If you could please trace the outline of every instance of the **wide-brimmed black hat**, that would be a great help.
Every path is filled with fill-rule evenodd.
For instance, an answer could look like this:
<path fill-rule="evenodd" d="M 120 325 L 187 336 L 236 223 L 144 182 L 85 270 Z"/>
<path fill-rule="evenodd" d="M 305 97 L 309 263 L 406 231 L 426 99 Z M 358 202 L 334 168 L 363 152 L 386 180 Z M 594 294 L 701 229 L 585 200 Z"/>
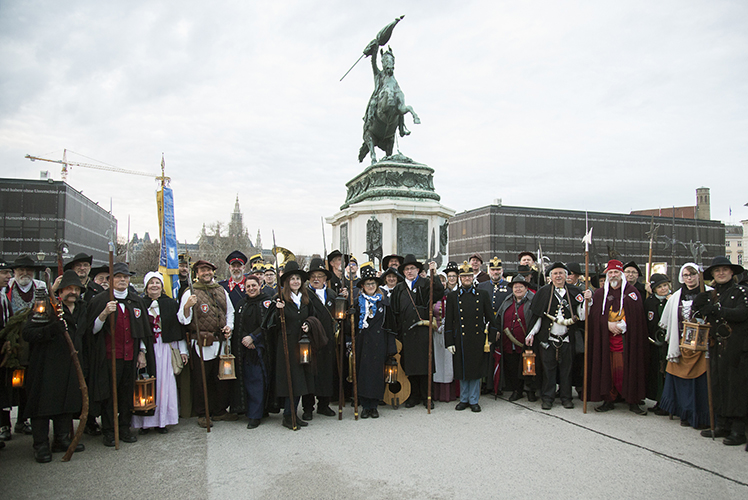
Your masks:
<path fill-rule="evenodd" d="M 417 260 L 415 256 L 412 254 L 407 254 L 405 257 L 401 266 L 402 269 L 409 265 L 413 265 L 417 267 L 419 270 L 419 272 L 423 270 L 423 264 Z"/>
<path fill-rule="evenodd" d="M 64 271 L 71 270 L 74 264 L 78 262 L 87 262 L 89 265 L 92 264 L 92 256 L 82 252 L 75 255 L 73 259 L 64 266 Z"/>
<path fill-rule="evenodd" d="M 89 277 L 94 278 L 99 274 L 104 273 L 109 273 L 109 269 L 108 265 L 104 265 L 106 266 L 92 267 L 89 273 Z"/>
<path fill-rule="evenodd" d="M 742 266 L 730 262 L 729 258 L 725 256 L 716 256 L 712 261 L 710 266 L 704 270 L 704 279 L 709 280 L 713 279 L 712 274 L 713 269 L 719 267 L 723 267 L 723 266 L 731 268 L 735 276 L 741 273 L 745 270 Z"/>
<path fill-rule="evenodd" d="M 655 273 L 650 276 L 649 283 L 653 294 L 657 287 L 663 283 L 669 283 L 670 279 L 664 274 L 659 273 Z"/>
<path fill-rule="evenodd" d="M 404 260 L 405 259 L 401 256 L 396 254 L 391 254 L 393 255 L 388 255 L 383 258 L 380 265 L 383 271 L 385 269 L 384 267 L 385 263 L 389 264 L 389 260 L 394 258 L 398 260 L 399 266 L 401 267 Z M 390 267 L 392 266 L 387 266 Z"/>
<path fill-rule="evenodd" d="M 584 273 L 581 268 L 581 264 L 574 262 L 573 262 L 565 264 L 570 275 L 571 274 L 580 275 L 584 275 Z"/>
<path fill-rule="evenodd" d="M 119 274 L 124 274 L 128 276 L 132 276 L 136 273 L 130 271 L 127 263 L 122 262 L 118 262 L 113 265 L 112 276 Z"/>
<path fill-rule="evenodd" d="M 359 281 L 354 285 L 358 288 L 363 289 L 364 284 L 366 281 L 373 280 L 377 283 L 378 287 L 381 283 L 380 278 L 376 276 L 376 271 L 371 264 L 367 263 L 359 269 L 360 277 Z"/>
<path fill-rule="evenodd" d="M 313 272 L 323 272 L 328 280 L 331 279 L 332 274 L 329 270 L 325 268 L 324 262 L 322 258 L 313 258 L 310 263 L 308 273 L 310 274 Z"/>
<path fill-rule="evenodd" d="M 521 275 L 529 275 L 532 273 L 532 269 L 530 266 L 524 265 L 519 265 L 518 268 L 518 274 Z"/>
<path fill-rule="evenodd" d="M 568 275 L 569 270 L 567 266 L 562 262 L 554 262 L 546 271 L 546 275 L 548 275 L 549 276 L 551 271 L 555 269 L 562 269 L 566 271 Z"/>
<path fill-rule="evenodd" d="M 235 250 L 228 255 L 225 260 L 228 265 L 232 264 L 232 262 L 237 261 L 241 262 L 242 265 L 246 265 L 248 260 L 245 254 L 238 250 Z"/>
<path fill-rule="evenodd" d="M 535 254 L 533 252 L 527 251 L 523 251 L 518 254 L 518 261 L 520 261 L 522 257 L 526 255 L 530 256 L 533 260 L 533 261 L 537 262 L 537 258 Z"/>
<path fill-rule="evenodd" d="M 445 275 L 447 275 L 451 272 L 453 272 L 459 275 L 460 271 L 458 264 L 454 261 L 449 261 L 444 271 Z"/>
<path fill-rule="evenodd" d="M 22 255 L 15 259 L 12 265 L 12 269 L 25 268 L 36 269 L 39 265 L 28 255 Z"/>
<path fill-rule="evenodd" d="M 301 276 L 302 283 L 308 280 L 308 273 L 301 269 L 296 261 L 292 260 L 293 261 L 288 261 L 285 265 L 284 270 L 281 276 L 281 283 L 284 284 L 291 276 L 295 274 Z"/>
<path fill-rule="evenodd" d="M 71 269 L 64 272 L 60 283 L 58 289 L 60 291 L 69 286 L 76 286 L 83 289 L 84 287 L 78 275 Z"/>
<path fill-rule="evenodd" d="M 634 261 L 631 261 L 623 265 L 623 270 L 625 271 L 626 268 L 632 267 L 636 269 L 639 274 L 640 278 L 644 274 L 642 273 L 640 268 L 639 267 Z"/>
<path fill-rule="evenodd" d="M 339 250 L 334 250 L 327 256 L 328 268 L 330 264 L 330 263 L 334 258 L 339 257 L 343 257 L 344 265 L 346 267 L 349 263 L 350 256 L 346 254 L 342 254 Z"/>
<path fill-rule="evenodd" d="M 381 274 L 381 278 L 383 283 L 387 275 L 394 275 L 398 278 L 398 282 L 404 281 L 404 277 L 396 268 L 392 267 L 389 268 Z"/>

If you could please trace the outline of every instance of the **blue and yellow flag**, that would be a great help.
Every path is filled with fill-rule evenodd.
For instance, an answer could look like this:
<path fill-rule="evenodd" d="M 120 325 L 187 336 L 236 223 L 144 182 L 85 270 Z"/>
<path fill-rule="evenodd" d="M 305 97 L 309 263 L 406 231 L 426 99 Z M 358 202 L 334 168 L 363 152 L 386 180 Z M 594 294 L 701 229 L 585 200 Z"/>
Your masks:
<path fill-rule="evenodd" d="M 169 296 L 173 298 L 177 296 L 179 288 L 178 265 L 178 258 L 177 241 L 175 228 L 174 207 L 173 193 L 171 189 L 164 186 L 157 193 L 157 203 L 158 209 L 159 231 L 161 238 L 161 243 L 159 265 L 159 272 L 164 276 L 165 286 L 164 292 Z"/>

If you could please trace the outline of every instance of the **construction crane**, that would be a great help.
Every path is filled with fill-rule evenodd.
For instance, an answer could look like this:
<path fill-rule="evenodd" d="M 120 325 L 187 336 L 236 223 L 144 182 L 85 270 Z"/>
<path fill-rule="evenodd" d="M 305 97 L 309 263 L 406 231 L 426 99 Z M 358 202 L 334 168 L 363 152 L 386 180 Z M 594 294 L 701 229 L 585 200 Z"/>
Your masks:
<path fill-rule="evenodd" d="M 62 164 L 61 177 L 63 181 L 67 181 L 68 174 L 71 167 L 76 166 L 114 172 L 135 175 L 145 176 L 154 178 L 164 184 L 171 179 L 164 175 L 164 167 L 163 156 L 162 159 L 162 169 L 161 176 L 157 176 L 151 173 L 135 171 L 112 166 L 94 164 L 77 162 L 69 162 L 66 157 L 67 150 L 64 148 L 62 160 L 57 160 L 32 156 L 28 154 L 24 157 L 32 161 L 36 161 L 36 160 Z"/>

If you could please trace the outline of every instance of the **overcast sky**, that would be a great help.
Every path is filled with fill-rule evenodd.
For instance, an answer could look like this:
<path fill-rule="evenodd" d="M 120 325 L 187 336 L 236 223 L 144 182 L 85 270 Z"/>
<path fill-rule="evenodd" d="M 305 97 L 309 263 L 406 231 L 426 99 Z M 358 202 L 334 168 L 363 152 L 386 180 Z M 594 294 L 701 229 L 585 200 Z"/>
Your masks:
<path fill-rule="evenodd" d="M 480 1 L 278 2 L 130 0 L 126 2 L 29 0 L 21 2 L 0 0 L 0 176 L 38 179 L 40 169 L 60 180 L 60 165 L 26 161 L 25 154 L 61 159 L 63 147 L 86 156 L 68 154 L 71 161 L 92 162 L 89 158 L 122 168 L 158 173 L 162 151 L 175 194 L 177 237 L 195 243 L 203 223 L 229 220 L 237 193 L 252 240 L 261 229 L 264 248 L 271 247 L 273 228 L 279 244 L 303 255 L 322 251 L 321 217 L 335 214 L 346 197 L 345 183 L 367 166 L 357 162 L 365 107 L 374 85 L 369 60 L 363 59 L 342 82 L 338 81 L 383 26 L 404 13 L 389 42 L 396 57 L 395 76 L 423 123 L 416 125 L 406 116 L 412 135 L 400 140 L 400 152 L 435 169 L 434 184 L 443 204 L 459 212 L 503 200 L 503 204 L 628 213 L 634 209 L 694 205 L 697 186 L 711 187 L 712 218 L 735 223 L 748 218 L 746 179 L 748 152 L 748 1 Z M 132 233 L 158 235 L 154 181 L 143 177 L 73 167 L 67 182 L 107 209 L 111 196 L 121 236 L 131 215 Z"/>

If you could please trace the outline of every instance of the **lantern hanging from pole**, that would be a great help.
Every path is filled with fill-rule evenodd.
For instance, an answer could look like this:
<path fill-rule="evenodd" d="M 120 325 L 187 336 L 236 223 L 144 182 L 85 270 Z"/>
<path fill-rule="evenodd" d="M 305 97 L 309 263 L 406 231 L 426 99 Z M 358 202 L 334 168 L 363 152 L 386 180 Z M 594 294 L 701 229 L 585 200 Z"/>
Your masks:
<path fill-rule="evenodd" d="M 156 408 L 155 397 L 156 377 L 151 377 L 146 373 L 144 374 L 138 374 L 137 380 L 135 380 L 135 385 L 133 395 L 133 411 L 148 411 Z"/>
<path fill-rule="evenodd" d="M 21 388 L 24 386 L 25 376 L 25 367 L 19 367 L 14 369 L 12 373 L 12 388 Z"/>
<path fill-rule="evenodd" d="M 681 337 L 680 349 L 681 348 L 694 351 L 707 351 L 707 344 L 708 334 L 710 327 L 710 323 L 689 322 L 684 320 L 683 325 L 683 331 Z"/>
<path fill-rule="evenodd" d="M 535 360 L 536 356 L 534 352 L 530 350 L 525 350 L 522 355 L 523 361 L 523 376 L 536 376 Z"/>
<path fill-rule="evenodd" d="M 235 370 L 235 357 L 230 352 L 230 346 L 227 341 L 225 350 L 225 354 L 219 354 L 219 367 L 218 378 L 221 380 L 231 380 L 236 379 Z"/>
<path fill-rule="evenodd" d="M 397 361 L 394 357 L 390 357 L 385 361 L 385 365 L 384 367 L 385 371 L 385 375 L 384 379 L 386 384 L 393 384 L 397 382 L 398 372 L 398 365 Z"/>
<path fill-rule="evenodd" d="M 309 339 L 306 333 L 302 333 L 302 335 L 298 342 L 299 348 L 299 364 L 307 364 L 311 363 L 311 344 Z"/>
<path fill-rule="evenodd" d="M 334 315 L 335 319 L 340 320 L 345 319 L 346 315 L 346 298 L 340 295 L 338 295 L 335 300 L 334 311 Z"/>

